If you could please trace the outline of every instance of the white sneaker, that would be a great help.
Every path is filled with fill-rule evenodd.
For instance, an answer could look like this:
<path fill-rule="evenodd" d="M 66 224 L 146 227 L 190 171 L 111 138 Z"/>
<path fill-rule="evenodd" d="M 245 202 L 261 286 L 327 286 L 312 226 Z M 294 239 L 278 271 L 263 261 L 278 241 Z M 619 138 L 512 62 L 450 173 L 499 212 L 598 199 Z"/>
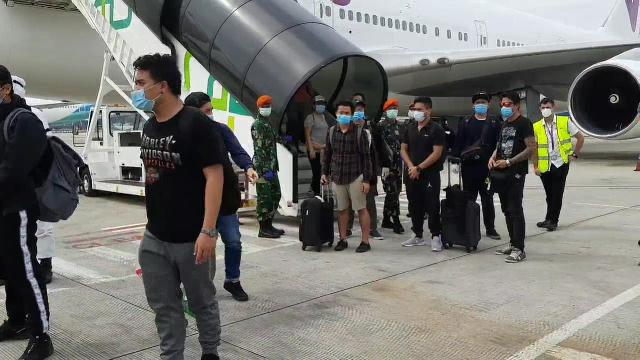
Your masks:
<path fill-rule="evenodd" d="M 440 236 L 433 236 L 431 240 L 431 243 L 432 251 L 437 252 L 441 252 L 443 249 L 443 245 Z"/>
<path fill-rule="evenodd" d="M 416 237 L 414 237 L 402 243 L 402 246 L 406 247 L 419 246 L 424 246 L 426 245 L 426 241 L 424 239 Z"/>

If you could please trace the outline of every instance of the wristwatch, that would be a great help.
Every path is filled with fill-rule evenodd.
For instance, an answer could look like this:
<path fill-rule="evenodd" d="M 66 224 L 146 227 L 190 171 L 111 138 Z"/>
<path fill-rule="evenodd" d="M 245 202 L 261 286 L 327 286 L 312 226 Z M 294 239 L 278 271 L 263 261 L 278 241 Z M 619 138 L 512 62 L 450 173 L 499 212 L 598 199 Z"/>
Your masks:
<path fill-rule="evenodd" d="M 510 167 L 511 165 L 510 159 L 507 159 L 506 161 L 507 167 Z"/>
<path fill-rule="evenodd" d="M 572 157 L 577 159 L 580 157 L 578 155 L 574 153 L 573 155 L 572 153 Z"/>
<path fill-rule="evenodd" d="M 208 229 L 203 229 L 199 232 L 202 234 L 204 234 L 208 236 L 213 239 L 217 239 L 219 235 L 219 233 L 217 229 L 213 229 L 207 230 Z"/>

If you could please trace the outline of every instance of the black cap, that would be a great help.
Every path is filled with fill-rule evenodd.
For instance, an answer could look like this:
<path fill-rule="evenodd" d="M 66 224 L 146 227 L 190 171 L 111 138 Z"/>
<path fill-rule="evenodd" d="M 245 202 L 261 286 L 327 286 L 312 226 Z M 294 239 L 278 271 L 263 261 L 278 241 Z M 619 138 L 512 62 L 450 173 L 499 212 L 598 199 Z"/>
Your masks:
<path fill-rule="evenodd" d="M 0 86 L 2 86 L 8 84 L 12 84 L 12 78 L 11 74 L 8 69 L 4 66 L 0 64 Z"/>
<path fill-rule="evenodd" d="M 490 97 L 487 93 L 483 91 L 484 92 L 480 92 L 472 96 L 472 103 L 475 103 L 477 100 L 482 99 L 487 100 L 485 101 L 490 102 Z"/>
<path fill-rule="evenodd" d="M 366 104 L 365 102 L 360 100 L 356 100 L 355 102 L 354 100 L 354 105 L 355 107 L 362 106 L 366 108 Z"/>

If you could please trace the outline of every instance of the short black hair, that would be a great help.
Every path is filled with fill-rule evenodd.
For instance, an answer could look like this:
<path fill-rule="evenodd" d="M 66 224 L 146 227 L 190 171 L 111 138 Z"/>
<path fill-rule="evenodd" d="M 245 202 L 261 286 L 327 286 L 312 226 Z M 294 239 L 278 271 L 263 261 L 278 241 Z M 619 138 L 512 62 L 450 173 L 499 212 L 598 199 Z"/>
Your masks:
<path fill-rule="evenodd" d="M 193 92 L 186 97 L 184 103 L 187 106 L 189 106 L 197 108 L 201 108 L 204 104 L 209 103 L 211 102 L 211 98 L 206 93 L 202 92 Z"/>
<path fill-rule="evenodd" d="M 488 93 L 484 92 L 480 92 L 472 96 L 472 103 L 474 103 L 478 100 L 482 99 L 488 101 L 486 102 L 490 102 L 490 96 Z"/>
<path fill-rule="evenodd" d="M 364 94 L 360 92 L 357 92 L 353 94 L 352 97 L 352 98 L 356 96 L 358 96 L 362 97 L 362 100 L 365 101 L 366 101 L 366 98 Z"/>
<path fill-rule="evenodd" d="M 507 92 L 502 94 L 501 95 L 501 99 L 503 98 L 507 98 L 511 100 L 512 101 L 514 105 L 519 105 L 521 101 L 521 99 L 518 93 L 516 92 Z"/>
<path fill-rule="evenodd" d="M 0 66 L 0 86 L 3 86 L 7 84 L 12 84 L 12 76 L 10 72 L 5 66 L 1 65 Z"/>
<path fill-rule="evenodd" d="M 140 70 L 149 71 L 151 78 L 157 82 L 166 81 L 173 94 L 177 96 L 181 94 L 181 75 L 176 60 L 172 55 L 155 53 L 139 57 L 133 64 L 135 70 Z"/>
<path fill-rule="evenodd" d="M 345 106 L 350 108 L 352 113 L 355 111 L 355 107 L 352 101 L 345 100 L 337 102 L 335 107 L 336 111 L 341 106 Z"/>
<path fill-rule="evenodd" d="M 551 104 L 553 106 L 555 106 L 555 101 L 549 98 L 544 97 L 540 102 L 540 105 Z"/>
<path fill-rule="evenodd" d="M 422 96 L 420 97 L 416 97 L 414 100 L 414 104 L 418 103 L 422 103 L 426 105 L 430 108 L 434 107 L 433 106 L 433 103 L 431 98 L 430 97 Z"/>

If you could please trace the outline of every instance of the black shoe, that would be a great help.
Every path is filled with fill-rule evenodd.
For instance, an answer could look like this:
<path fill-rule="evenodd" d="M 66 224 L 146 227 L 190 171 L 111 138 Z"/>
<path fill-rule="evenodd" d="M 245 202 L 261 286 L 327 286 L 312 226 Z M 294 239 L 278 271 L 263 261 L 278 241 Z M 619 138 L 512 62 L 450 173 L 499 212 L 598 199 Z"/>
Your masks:
<path fill-rule="evenodd" d="M 5 280 L 1 279 L 0 280 L 0 286 L 4 286 L 6 284 Z"/>
<path fill-rule="evenodd" d="M 203 354 L 201 358 L 201 360 L 218 360 L 220 359 L 218 355 L 212 354 Z"/>
<path fill-rule="evenodd" d="M 545 219 L 544 221 L 536 223 L 537 227 L 542 228 L 546 228 L 549 223 L 549 222 L 550 221 Z"/>
<path fill-rule="evenodd" d="M 244 291 L 240 283 L 240 282 L 225 281 L 223 286 L 225 290 L 227 290 L 232 296 L 235 300 L 243 302 L 249 300 L 248 294 Z"/>
<path fill-rule="evenodd" d="M 266 222 L 261 222 L 260 225 L 258 237 L 263 238 L 279 238 L 280 234 L 275 232 L 269 228 L 269 227 Z"/>
<path fill-rule="evenodd" d="M 50 284 L 52 281 L 53 274 L 52 273 L 52 259 L 50 258 L 44 258 L 40 260 L 40 264 L 42 272 L 43 278 L 46 284 Z"/>
<path fill-rule="evenodd" d="M 285 231 L 281 229 L 275 228 L 273 225 L 273 220 L 269 220 L 268 222 L 268 226 L 270 230 L 274 233 L 281 235 L 284 235 L 285 233 Z"/>
<path fill-rule="evenodd" d="M 398 223 L 399 224 L 394 224 L 394 225 L 393 229 L 394 233 L 399 234 L 403 234 L 405 230 L 404 229 L 402 225 Z"/>
<path fill-rule="evenodd" d="M 412 218 L 411 213 L 410 212 L 406 214 L 407 219 L 408 218 Z"/>
<path fill-rule="evenodd" d="M 370 244 L 362 242 L 361 242 L 359 246 L 356 249 L 356 253 L 362 253 L 367 252 L 371 250 L 371 248 Z"/>
<path fill-rule="evenodd" d="M 501 238 L 501 236 L 497 233 L 495 229 L 489 229 L 491 230 L 487 230 L 486 233 L 487 237 L 488 237 L 494 240 L 500 240 Z"/>
<path fill-rule="evenodd" d="M 394 227 L 394 223 L 390 220 L 392 219 L 388 218 L 384 217 L 382 222 L 381 225 L 382 228 L 391 229 L 395 228 Z"/>
<path fill-rule="evenodd" d="M 342 251 L 348 248 L 348 244 L 346 240 L 340 240 L 336 245 L 334 249 L 336 251 Z"/>
<path fill-rule="evenodd" d="M 25 351 L 19 360 L 43 360 L 47 358 L 53 354 L 54 348 L 51 339 L 48 334 L 44 334 L 37 337 L 31 337 L 31 338 Z"/>
<path fill-rule="evenodd" d="M 29 339 L 29 334 L 28 330 L 25 325 L 17 326 L 12 326 L 8 321 L 4 321 L 4 322 L 0 327 L 0 341 L 15 340 L 24 340 Z"/>
<path fill-rule="evenodd" d="M 546 224 L 545 228 L 549 231 L 555 231 L 557 229 L 558 225 L 558 223 L 557 222 L 553 223 L 554 222 L 550 222 Z"/>

